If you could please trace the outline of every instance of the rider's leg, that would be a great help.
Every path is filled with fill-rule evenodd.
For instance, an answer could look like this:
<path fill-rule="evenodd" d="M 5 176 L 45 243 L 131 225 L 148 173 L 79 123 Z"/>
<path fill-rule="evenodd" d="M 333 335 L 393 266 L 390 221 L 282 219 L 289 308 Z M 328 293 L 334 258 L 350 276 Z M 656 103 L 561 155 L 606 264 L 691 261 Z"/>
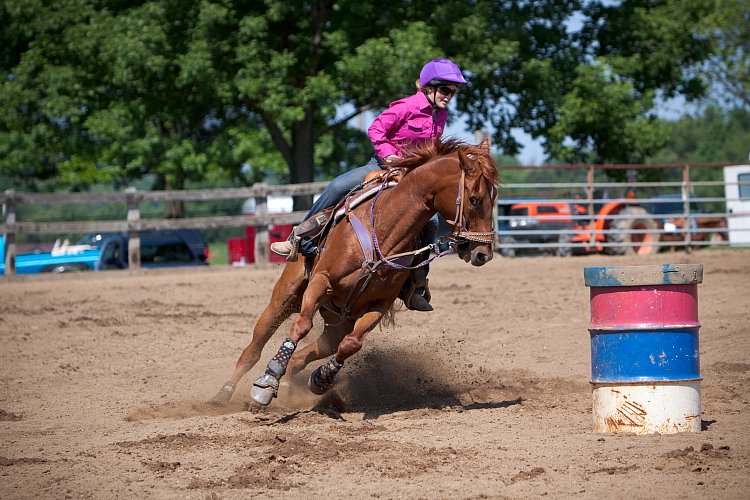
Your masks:
<path fill-rule="evenodd" d="M 439 217 L 436 213 L 425 225 L 422 230 L 420 234 L 420 247 L 435 243 L 438 234 L 439 228 Z M 430 252 L 426 251 L 426 257 L 429 257 L 429 253 Z"/>
<path fill-rule="evenodd" d="M 373 157 L 367 164 L 344 173 L 332 180 L 313 204 L 303 221 L 307 220 L 317 213 L 327 208 L 335 205 L 344 198 L 349 191 L 356 186 L 364 181 L 368 173 L 381 168 L 376 157 Z M 280 255 L 289 256 L 293 251 L 296 235 L 292 233 L 287 242 L 282 242 L 276 243 L 271 246 L 272 251 Z M 311 242 L 309 238 L 303 238 L 299 245 L 300 251 L 304 254 L 312 253 L 316 246 Z"/>
<path fill-rule="evenodd" d="M 367 174 L 373 171 L 381 168 L 378 164 L 377 159 L 373 157 L 366 165 L 353 169 L 338 176 L 331 181 L 313 204 L 304 219 L 304 221 L 320 211 L 337 204 L 353 188 L 364 181 Z"/>
<path fill-rule="evenodd" d="M 433 309 L 429 302 L 431 298 L 428 287 L 428 282 L 427 278 L 429 271 L 429 263 L 414 270 L 411 277 L 414 281 L 414 291 L 408 299 L 406 304 L 409 309 L 421 311 L 430 311 Z M 420 234 L 419 245 L 421 247 L 434 243 L 437 237 L 439 226 L 439 220 L 437 215 L 434 215 L 423 228 Z M 426 250 L 420 256 L 422 261 L 429 258 L 430 251 Z"/>

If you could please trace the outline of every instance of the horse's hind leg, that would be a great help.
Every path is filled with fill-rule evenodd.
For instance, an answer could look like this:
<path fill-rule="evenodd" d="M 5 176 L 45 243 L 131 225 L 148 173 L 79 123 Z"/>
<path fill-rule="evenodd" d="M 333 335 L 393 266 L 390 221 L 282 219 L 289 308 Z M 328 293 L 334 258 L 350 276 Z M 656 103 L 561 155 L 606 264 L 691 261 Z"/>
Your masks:
<path fill-rule="evenodd" d="M 317 311 L 322 297 L 330 287 L 328 277 L 320 272 L 312 277 L 303 296 L 300 312 L 293 322 L 289 336 L 284 341 L 276 354 L 266 367 L 265 373 L 256 380 L 251 391 L 251 399 L 264 406 L 269 404 L 272 399 L 278 394 L 279 381 L 286 371 L 287 367 L 299 341 L 304 338 L 311 329 L 313 324 L 313 318 Z"/>
<path fill-rule="evenodd" d="M 257 321 L 254 328 L 251 342 L 242 352 L 230 377 L 214 397 L 213 401 L 219 403 L 227 403 L 233 395 L 237 384 L 241 379 L 258 361 L 265 345 L 278 328 L 290 315 L 298 310 L 301 298 L 306 282 L 302 260 L 287 264 L 273 290 L 271 300 Z"/>
<path fill-rule="evenodd" d="M 311 373 L 308 383 L 309 390 L 318 395 L 322 395 L 330 389 L 339 370 L 343 367 L 344 361 L 355 354 L 361 349 L 365 336 L 377 325 L 388 310 L 393 301 L 376 303 L 371 309 L 359 316 L 351 333 L 345 335 L 339 344 L 334 356 Z"/>

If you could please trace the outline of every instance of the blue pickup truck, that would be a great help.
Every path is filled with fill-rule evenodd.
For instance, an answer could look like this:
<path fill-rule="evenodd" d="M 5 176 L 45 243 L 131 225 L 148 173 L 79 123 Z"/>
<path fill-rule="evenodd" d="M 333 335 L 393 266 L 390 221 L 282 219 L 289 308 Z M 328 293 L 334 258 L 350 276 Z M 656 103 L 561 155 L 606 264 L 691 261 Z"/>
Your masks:
<path fill-rule="evenodd" d="M 15 265 L 17 274 L 55 273 L 79 271 L 113 269 L 124 269 L 128 267 L 128 233 L 88 233 L 76 245 L 58 244 L 49 252 L 16 255 Z M 210 258 L 209 248 L 200 231 L 189 229 L 157 230 L 140 232 L 141 246 L 141 267 L 148 268 L 208 265 Z M 0 275 L 5 274 L 5 241 L 0 235 Z"/>

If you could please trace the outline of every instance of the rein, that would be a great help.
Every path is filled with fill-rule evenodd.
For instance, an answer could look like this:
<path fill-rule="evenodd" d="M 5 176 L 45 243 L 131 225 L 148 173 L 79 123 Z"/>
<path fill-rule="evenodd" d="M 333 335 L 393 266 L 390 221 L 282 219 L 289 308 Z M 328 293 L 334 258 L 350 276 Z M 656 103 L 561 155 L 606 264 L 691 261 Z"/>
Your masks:
<path fill-rule="evenodd" d="M 434 244 L 429 244 L 419 249 L 387 257 L 382 254 L 375 228 L 375 218 L 374 211 L 376 203 L 379 197 L 385 189 L 386 182 L 383 182 L 380 189 L 376 194 L 370 206 L 370 233 L 376 253 L 379 259 L 378 264 L 383 263 L 390 268 L 398 270 L 413 270 L 427 265 L 434 260 L 439 257 L 455 253 L 455 249 L 450 246 L 448 250 L 441 252 L 436 248 Z M 415 266 L 405 265 L 398 264 L 395 259 L 408 255 L 415 256 L 428 249 L 432 250 L 436 250 L 435 255 L 427 258 Z"/>
<path fill-rule="evenodd" d="M 454 253 L 456 249 L 451 246 L 448 250 L 441 252 L 432 244 L 413 251 L 387 257 L 383 256 L 375 230 L 374 209 L 380 194 L 384 191 L 386 184 L 384 180 L 370 207 L 370 231 L 373 243 L 379 260 L 377 264 L 383 263 L 394 269 L 401 270 L 410 270 L 425 266 L 437 258 Z M 456 215 L 453 220 L 445 221 L 453 226 L 452 234 L 447 238 L 455 242 L 466 241 L 473 241 L 487 244 L 491 244 L 495 237 L 495 231 L 485 232 L 468 231 L 466 227 L 466 221 L 463 215 L 465 179 L 466 172 L 462 167 L 456 199 Z M 424 260 L 415 266 L 404 266 L 394 262 L 393 259 L 407 255 L 416 256 L 428 249 L 436 251 L 434 255 Z M 392 174 L 388 173 L 386 179 Z"/>

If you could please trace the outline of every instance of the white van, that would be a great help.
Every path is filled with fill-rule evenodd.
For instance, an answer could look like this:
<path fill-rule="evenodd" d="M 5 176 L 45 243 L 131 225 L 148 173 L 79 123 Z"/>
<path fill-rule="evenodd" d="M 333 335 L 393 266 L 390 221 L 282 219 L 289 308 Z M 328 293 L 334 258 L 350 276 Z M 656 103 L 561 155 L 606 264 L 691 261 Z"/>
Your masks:
<path fill-rule="evenodd" d="M 725 192 L 727 212 L 727 220 L 729 232 L 729 241 L 731 246 L 743 246 L 750 245 L 750 165 L 733 166 L 724 167 L 724 172 Z"/>

